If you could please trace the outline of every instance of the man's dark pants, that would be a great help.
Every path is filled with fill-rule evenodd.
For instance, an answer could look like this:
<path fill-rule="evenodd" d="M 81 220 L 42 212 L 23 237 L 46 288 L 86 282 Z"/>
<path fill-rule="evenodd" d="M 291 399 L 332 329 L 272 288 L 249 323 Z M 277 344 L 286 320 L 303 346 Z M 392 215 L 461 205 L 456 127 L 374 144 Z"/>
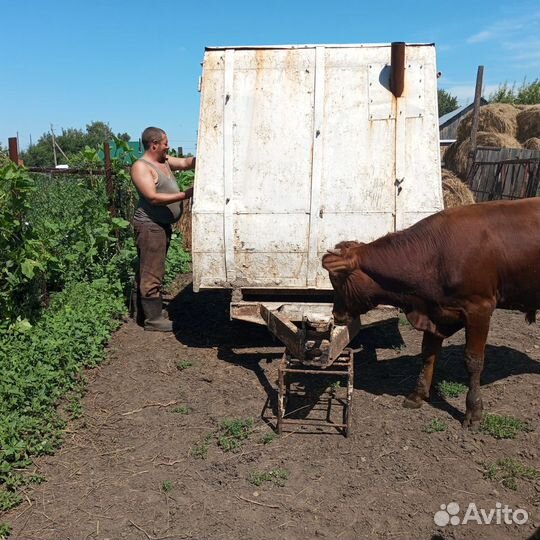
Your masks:
<path fill-rule="evenodd" d="M 165 272 L 165 261 L 171 238 L 172 228 L 169 224 L 160 224 L 152 222 L 144 222 L 134 221 L 135 238 L 138 254 L 139 263 L 135 279 L 141 299 L 161 298 L 161 287 Z"/>

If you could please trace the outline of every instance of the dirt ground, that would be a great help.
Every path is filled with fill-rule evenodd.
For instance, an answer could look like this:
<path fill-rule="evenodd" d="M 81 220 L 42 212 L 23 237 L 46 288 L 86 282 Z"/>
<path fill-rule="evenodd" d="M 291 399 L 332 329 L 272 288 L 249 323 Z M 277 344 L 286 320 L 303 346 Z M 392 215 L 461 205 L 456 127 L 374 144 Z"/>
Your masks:
<path fill-rule="evenodd" d="M 466 397 L 443 399 L 436 394 L 419 411 L 401 408 L 403 397 L 413 388 L 420 368 L 420 334 L 408 326 L 396 323 L 364 331 L 354 344 L 359 350 L 355 355 L 354 411 L 351 436 L 300 428 L 270 441 L 276 404 L 277 366 L 282 350 L 263 327 L 228 320 L 229 297 L 226 292 L 193 293 L 188 282 L 169 306 L 176 325 L 176 336 L 145 332 L 129 320 L 112 337 L 107 362 L 86 374 L 89 380 L 82 419 L 70 422 L 64 445 L 55 455 L 39 458 L 34 466 L 48 481 L 25 492 L 23 504 L 1 517 L 13 525 L 13 538 L 56 539 L 303 539 L 526 539 L 539 524 L 540 483 L 520 478 L 515 491 L 483 476 L 486 466 L 508 456 L 528 466 L 539 467 L 540 324 L 527 325 L 522 314 L 498 310 L 492 324 L 482 386 L 485 411 L 525 419 L 533 429 L 507 441 L 461 430 Z M 459 504 L 462 518 L 470 502 L 487 512 L 499 504 L 528 511 L 528 523 L 436 525 L 433 515 L 452 502 Z M 435 378 L 467 382 L 462 358 L 464 337 L 462 331 L 447 342 Z M 237 451 L 224 452 L 214 434 L 224 419 L 254 419 L 254 430 Z M 286 476 L 279 485 L 270 481 L 257 486 L 250 475 L 279 470 Z M 424 431 L 435 418 L 448 424 L 445 431 L 431 433 Z"/>

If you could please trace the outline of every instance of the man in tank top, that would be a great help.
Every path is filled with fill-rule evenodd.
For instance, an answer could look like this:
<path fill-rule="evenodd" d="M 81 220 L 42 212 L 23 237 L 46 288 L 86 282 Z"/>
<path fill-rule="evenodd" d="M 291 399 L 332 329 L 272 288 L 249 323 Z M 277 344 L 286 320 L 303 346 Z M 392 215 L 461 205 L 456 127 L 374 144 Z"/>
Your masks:
<path fill-rule="evenodd" d="M 172 233 L 172 226 L 180 217 L 182 209 L 181 201 L 192 197 L 193 188 L 188 188 L 184 193 L 179 189 L 173 171 L 195 169 L 195 157 L 179 158 L 168 156 L 169 145 L 166 133 L 161 128 L 149 127 L 142 132 L 142 141 L 145 151 L 142 157 L 134 163 L 131 169 L 131 178 L 139 194 L 139 202 L 133 218 L 133 223 L 139 259 L 138 269 L 136 275 L 136 301 L 138 320 L 142 322 L 141 311 L 144 316 L 144 330 L 168 332 L 172 331 L 172 321 L 165 317 L 162 308 L 161 286 L 165 271 L 165 260 Z"/>

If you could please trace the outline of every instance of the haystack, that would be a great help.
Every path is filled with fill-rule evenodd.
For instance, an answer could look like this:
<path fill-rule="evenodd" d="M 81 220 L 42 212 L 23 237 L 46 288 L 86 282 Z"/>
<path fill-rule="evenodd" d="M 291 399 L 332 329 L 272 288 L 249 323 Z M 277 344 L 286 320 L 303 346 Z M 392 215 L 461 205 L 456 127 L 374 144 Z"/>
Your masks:
<path fill-rule="evenodd" d="M 479 115 L 478 132 L 487 132 L 498 133 L 516 137 L 518 125 L 517 117 L 520 112 L 517 108 L 510 104 L 500 103 L 493 103 L 481 107 L 479 111 Z M 473 111 L 470 111 L 462 120 L 459 124 L 457 130 L 457 140 L 462 141 L 470 137 L 473 117 Z"/>
<path fill-rule="evenodd" d="M 540 138 L 536 137 L 532 137 L 532 138 L 526 140 L 523 144 L 523 148 L 531 150 L 540 150 Z"/>
<path fill-rule="evenodd" d="M 190 200 L 183 200 L 183 211 L 179 221 L 176 226 L 176 229 L 181 233 L 182 237 L 182 241 L 183 249 L 188 252 L 191 252 L 192 244 L 192 216 Z"/>
<path fill-rule="evenodd" d="M 540 138 L 540 104 L 536 105 L 532 105 L 525 108 L 517 115 L 517 125 L 518 123 L 517 137 L 522 143 L 532 138 Z"/>
<path fill-rule="evenodd" d="M 471 163 L 469 155 L 472 147 L 470 138 L 466 138 L 460 142 L 459 140 L 452 144 L 446 152 L 444 161 L 446 168 L 452 171 L 463 178 L 467 176 L 468 170 Z M 501 133 L 480 131 L 477 134 L 477 146 L 482 146 L 498 148 L 521 148 L 521 144 L 512 136 Z"/>
<path fill-rule="evenodd" d="M 475 204 L 475 200 L 473 194 L 465 183 L 457 176 L 450 171 L 442 168 L 442 184 L 443 192 L 444 208 L 449 208 L 471 204 Z"/>

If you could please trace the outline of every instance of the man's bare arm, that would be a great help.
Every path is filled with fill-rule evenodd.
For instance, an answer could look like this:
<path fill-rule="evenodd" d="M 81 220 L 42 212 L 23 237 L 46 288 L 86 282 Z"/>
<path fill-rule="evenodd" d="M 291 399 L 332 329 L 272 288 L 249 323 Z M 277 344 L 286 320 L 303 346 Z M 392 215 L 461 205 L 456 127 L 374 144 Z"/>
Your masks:
<path fill-rule="evenodd" d="M 196 161 L 195 157 L 180 158 L 171 156 L 168 156 L 167 160 L 172 171 L 191 170 L 195 168 Z"/>
<path fill-rule="evenodd" d="M 138 160 L 133 165 L 131 169 L 131 177 L 133 182 L 141 194 L 150 204 L 162 206 L 189 198 L 192 196 L 193 189 L 189 188 L 184 192 L 170 194 L 157 192 L 153 176 L 148 166 Z"/>

